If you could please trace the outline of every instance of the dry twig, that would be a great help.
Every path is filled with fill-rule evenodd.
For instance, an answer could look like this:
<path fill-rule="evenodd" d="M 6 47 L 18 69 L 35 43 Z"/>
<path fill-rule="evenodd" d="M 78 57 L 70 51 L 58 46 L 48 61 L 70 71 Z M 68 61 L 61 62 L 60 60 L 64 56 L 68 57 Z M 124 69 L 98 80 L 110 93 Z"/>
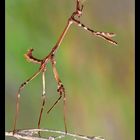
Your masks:
<path fill-rule="evenodd" d="M 69 138 L 75 140 L 81 139 L 82 140 L 82 139 L 85 140 L 106 140 L 103 137 L 99 136 L 86 136 L 78 134 L 68 133 L 64 133 L 66 132 L 56 130 L 44 129 L 28 129 L 24 130 L 19 130 L 14 133 L 14 134 L 13 136 L 13 131 L 7 132 L 5 132 L 5 136 L 7 136 L 14 137 L 18 139 L 33 140 L 53 140 L 65 138 L 65 139 Z M 37 136 L 34 135 L 39 133 L 37 132 L 46 132 L 53 133 L 52 136 L 46 137 L 48 138 L 44 138 L 42 137 L 37 135 Z M 57 134 L 58 136 L 54 136 L 55 133 L 55 135 Z"/>

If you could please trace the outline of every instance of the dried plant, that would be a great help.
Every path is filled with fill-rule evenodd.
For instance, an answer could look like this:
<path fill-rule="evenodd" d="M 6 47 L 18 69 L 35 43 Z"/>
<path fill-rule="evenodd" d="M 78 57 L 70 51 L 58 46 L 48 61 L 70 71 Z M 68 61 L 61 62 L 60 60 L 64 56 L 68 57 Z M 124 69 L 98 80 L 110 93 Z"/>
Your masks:
<path fill-rule="evenodd" d="M 13 136 L 13 132 L 12 131 L 10 132 L 6 132 L 5 135 L 7 136 L 14 137 L 18 139 L 34 140 L 52 140 L 61 139 L 65 138 L 65 139 L 84 140 L 106 140 L 103 137 L 99 136 L 87 136 L 76 134 L 68 133 L 62 132 L 64 131 L 59 131 L 47 129 L 27 129 L 25 130 L 20 130 L 16 131 L 16 132 Z M 37 132 L 45 132 L 52 133 L 52 136 L 49 135 L 46 139 L 46 136 L 45 138 L 34 136 L 37 134 L 39 133 Z"/>

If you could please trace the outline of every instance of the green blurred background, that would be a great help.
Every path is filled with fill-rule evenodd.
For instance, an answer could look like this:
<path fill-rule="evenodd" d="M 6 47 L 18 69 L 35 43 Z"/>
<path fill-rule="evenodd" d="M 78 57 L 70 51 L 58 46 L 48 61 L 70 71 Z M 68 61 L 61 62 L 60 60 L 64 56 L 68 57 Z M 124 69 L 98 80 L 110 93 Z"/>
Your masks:
<path fill-rule="evenodd" d="M 107 140 L 134 140 L 134 54 L 134 0 L 105 0 L 86 0 L 84 3 L 84 7 L 83 14 L 81 18 L 81 22 L 95 30 L 113 32 L 118 35 L 113 39 L 119 42 L 117 47 L 116 47 L 104 40 L 96 37 L 87 32 L 79 27 L 72 25 L 61 45 L 61 46 L 56 55 L 57 67 L 60 77 L 65 87 L 67 96 L 67 121 L 68 131 L 71 132 L 87 135 L 101 135 Z M 6 96 L 5 121 L 6 130 L 12 130 L 16 106 L 16 93 L 20 84 L 32 75 L 39 67 L 37 64 L 29 63 L 25 60 L 23 56 L 29 48 L 34 48 L 33 54 L 38 58 L 43 58 L 48 54 L 62 32 L 66 23 L 68 18 L 75 9 L 75 0 L 6 0 Z M 29 84 L 25 88 L 21 95 L 19 118 L 17 124 L 17 128 L 23 129 L 30 128 L 37 128 L 37 123 L 41 105 L 42 84 L 41 75 L 40 75 Z M 46 118 L 46 112 L 59 95 L 56 91 L 57 86 L 53 76 L 51 65 L 47 65 L 46 82 L 47 102 L 45 107 L 41 125 L 42 128 L 47 128 L 60 130 L 64 130 L 63 115 L 63 102 L 61 101 Z"/>

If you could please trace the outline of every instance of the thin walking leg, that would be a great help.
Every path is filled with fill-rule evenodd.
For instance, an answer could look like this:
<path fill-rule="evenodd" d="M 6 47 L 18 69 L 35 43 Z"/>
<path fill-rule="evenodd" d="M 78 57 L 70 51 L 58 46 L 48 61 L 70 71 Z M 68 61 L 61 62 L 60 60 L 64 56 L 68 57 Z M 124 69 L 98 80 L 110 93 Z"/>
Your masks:
<path fill-rule="evenodd" d="M 63 97 L 63 111 L 64 121 L 65 129 L 65 133 L 67 133 L 66 118 L 66 95 L 64 90 Z"/>
<path fill-rule="evenodd" d="M 61 94 L 59 97 L 51 107 L 47 112 L 48 115 L 49 113 L 53 108 L 60 100 L 62 96 Z"/>
<path fill-rule="evenodd" d="M 54 76 L 58 86 L 57 91 L 58 93 L 59 91 L 60 96 L 53 105 L 48 111 L 47 114 L 52 110 L 55 105 L 59 102 L 63 94 L 63 98 L 64 110 L 64 119 L 65 131 L 67 134 L 66 120 L 66 100 L 65 89 L 60 79 L 55 65 L 56 63 L 54 59 L 54 57 L 52 54 L 51 61 L 53 70 Z"/>
<path fill-rule="evenodd" d="M 21 86 L 20 86 L 16 96 L 16 112 L 14 124 L 13 133 L 14 134 L 16 130 L 16 125 L 19 111 L 19 104 L 20 94 L 23 89 L 25 86 L 26 85 L 38 75 L 41 71 L 41 69 L 39 69 L 34 75 L 21 84 Z"/>
<path fill-rule="evenodd" d="M 40 113 L 38 123 L 38 129 L 40 129 L 40 124 L 41 120 L 44 107 L 46 99 L 45 85 L 45 70 L 46 72 L 45 68 L 44 71 L 42 73 L 42 77 L 43 85 L 43 89 L 42 98 L 43 100 Z"/>

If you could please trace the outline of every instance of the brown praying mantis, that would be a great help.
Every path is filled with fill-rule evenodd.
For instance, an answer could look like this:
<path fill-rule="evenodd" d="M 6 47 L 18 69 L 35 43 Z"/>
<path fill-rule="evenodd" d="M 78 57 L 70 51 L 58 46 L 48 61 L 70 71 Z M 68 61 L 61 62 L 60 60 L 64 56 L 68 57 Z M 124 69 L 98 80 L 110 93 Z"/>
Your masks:
<path fill-rule="evenodd" d="M 64 123 L 65 131 L 67 134 L 66 117 L 66 98 L 65 89 L 59 77 L 58 70 L 57 72 L 56 64 L 55 55 L 61 44 L 68 30 L 72 24 L 74 24 L 78 26 L 96 36 L 102 38 L 106 40 L 114 45 L 118 45 L 116 44 L 118 43 L 111 38 L 116 35 L 113 33 L 96 31 L 89 28 L 80 22 L 80 18 L 82 14 L 83 8 L 83 4 L 81 4 L 80 0 L 76 0 L 76 8 L 75 10 L 69 18 L 68 17 L 67 23 L 63 31 L 58 40 L 54 46 L 51 51 L 46 57 L 42 59 L 38 59 L 32 55 L 33 49 L 29 49 L 27 53 L 25 54 L 25 58 L 29 61 L 40 65 L 39 69 L 29 78 L 24 82 L 21 84 L 17 92 L 16 99 L 16 113 L 14 122 L 13 135 L 16 131 L 16 127 L 19 110 L 19 101 L 21 92 L 27 84 L 41 73 L 42 73 L 43 90 L 42 95 L 42 104 L 38 121 L 38 130 L 40 127 L 40 125 L 43 111 L 46 100 L 45 83 L 45 77 L 46 67 L 49 62 L 52 64 L 52 68 L 55 80 L 56 80 L 57 84 L 57 91 L 59 94 L 59 98 L 58 98 L 47 112 L 48 115 L 49 113 L 60 100 L 63 96 L 64 118 Z"/>

